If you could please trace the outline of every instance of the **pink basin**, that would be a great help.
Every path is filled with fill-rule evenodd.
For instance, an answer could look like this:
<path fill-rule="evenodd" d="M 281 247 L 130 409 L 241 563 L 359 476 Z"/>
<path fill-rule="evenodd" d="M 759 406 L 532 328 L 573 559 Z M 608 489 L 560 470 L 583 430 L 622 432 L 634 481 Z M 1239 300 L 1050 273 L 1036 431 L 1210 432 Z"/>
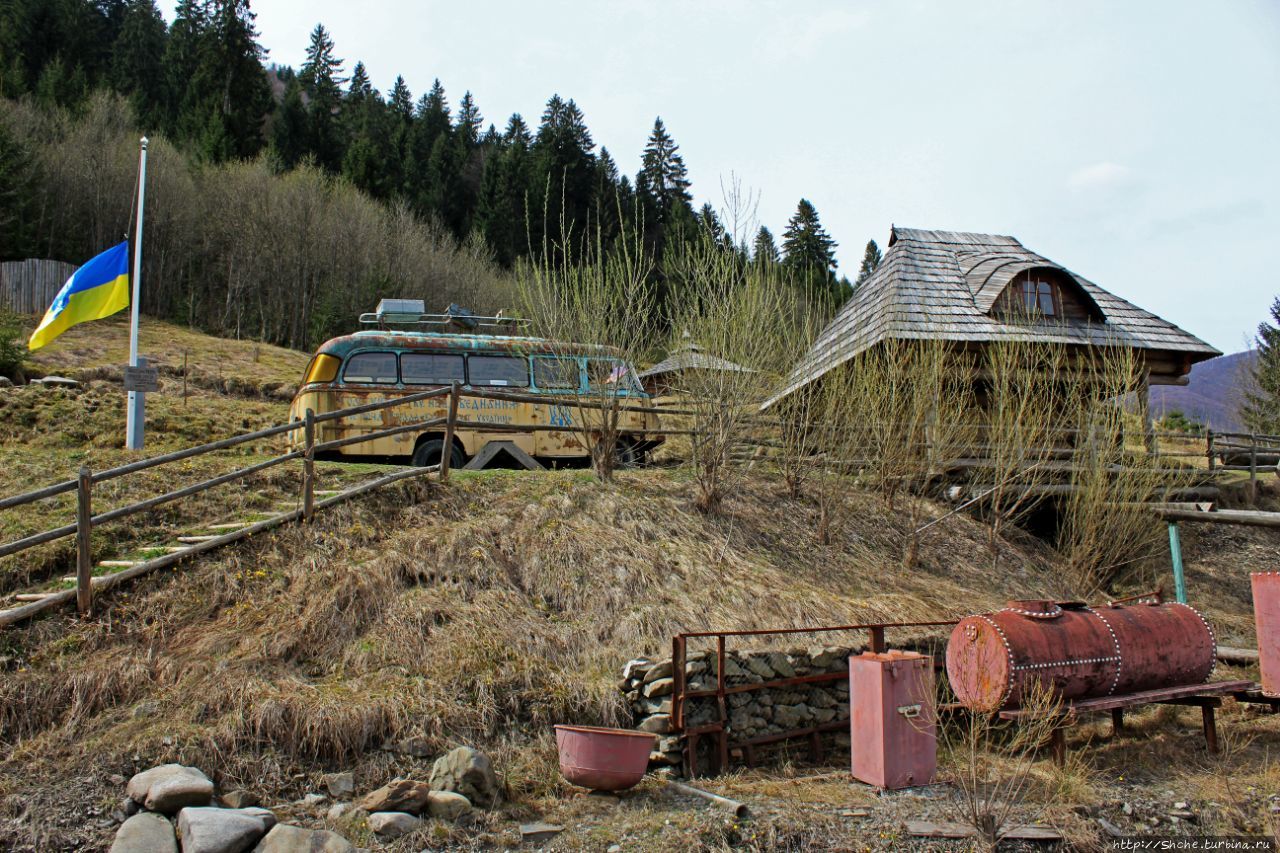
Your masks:
<path fill-rule="evenodd" d="M 647 770 L 649 755 L 655 743 L 655 735 L 631 730 L 584 726 L 555 725 L 561 773 L 572 784 L 592 789 L 613 791 L 631 788 L 643 778 Z"/>

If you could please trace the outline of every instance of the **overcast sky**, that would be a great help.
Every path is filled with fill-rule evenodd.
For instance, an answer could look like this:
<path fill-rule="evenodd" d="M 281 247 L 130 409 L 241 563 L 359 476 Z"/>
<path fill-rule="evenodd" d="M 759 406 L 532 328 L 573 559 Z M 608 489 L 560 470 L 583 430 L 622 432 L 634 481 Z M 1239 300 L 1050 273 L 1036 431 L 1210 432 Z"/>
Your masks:
<path fill-rule="evenodd" d="M 661 116 L 685 156 L 696 198 L 723 207 L 720 183 L 735 175 L 759 194 L 759 220 L 779 235 L 801 196 L 811 199 L 835 240 L 843 272 L 853 276 L 868 238 L 886 243 L 890 225 L 1003 233 L 1230 352 L 1242 349 L 1280 288 L 1273 258 L 1280 234 L 1280 4 L 1274 0 L 1111 2 L 753 2 L 749 0 L 438 3 L 421 0 L 257 0 L 258 25 L 271 62 L 298 66 L 316 22 L 330 30 L 347 70 L 362 59 L 382 92 L 402 73 L 417 98 L 438 76 L 453 106 L 470 89 L 487 121 L 502 127 L 511 112 L 521 112 L 533 127 L 553 92 L 578 101 L 598 145 L 607 146 L 623 170 L 633 175 L 655 116 Z"/>

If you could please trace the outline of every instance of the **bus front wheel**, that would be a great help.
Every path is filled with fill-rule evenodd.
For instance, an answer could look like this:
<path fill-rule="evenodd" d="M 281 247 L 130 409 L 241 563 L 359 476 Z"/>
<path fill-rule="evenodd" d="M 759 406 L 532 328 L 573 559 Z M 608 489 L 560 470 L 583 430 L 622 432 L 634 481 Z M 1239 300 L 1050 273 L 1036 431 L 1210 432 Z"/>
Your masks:
<path fill-rule="evenodd" d="M 413 454 L 412 460 L 414 467 L 423 467 L 439 465 L 442 460 L 444 444 L 442 439 L 437 438 L 424 441 L 418 445 Z M 461 469 L 465 462 L 464 453 L 455 445 L 450 448 L 450 468 L 455 469 Z"/>

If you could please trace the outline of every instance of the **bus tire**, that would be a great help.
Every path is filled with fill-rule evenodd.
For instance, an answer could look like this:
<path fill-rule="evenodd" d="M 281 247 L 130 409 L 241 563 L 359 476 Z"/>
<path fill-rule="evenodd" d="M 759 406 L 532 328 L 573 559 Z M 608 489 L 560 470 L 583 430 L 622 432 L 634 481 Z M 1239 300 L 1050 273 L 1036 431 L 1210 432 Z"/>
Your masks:
<path fill-rule="evenodd" d="M 412 462 L 415 467 L 424 467 L 441 464 L 444 439 L 436 438 L 431 438 L 419 443 L 412 456 Z M 464 453 L 455 445 L 451 448 L 450 463 L 450 469 L 460 469 L 465 463 Z"/>
<path fill-rule="evenodd" d="M 641 461 L 641 455 L 634 444 L 623 437 L 616 440 L 614 451 L 615 457 L 615 467 L 619 469 L 627 469 L 637 467 Z"/>

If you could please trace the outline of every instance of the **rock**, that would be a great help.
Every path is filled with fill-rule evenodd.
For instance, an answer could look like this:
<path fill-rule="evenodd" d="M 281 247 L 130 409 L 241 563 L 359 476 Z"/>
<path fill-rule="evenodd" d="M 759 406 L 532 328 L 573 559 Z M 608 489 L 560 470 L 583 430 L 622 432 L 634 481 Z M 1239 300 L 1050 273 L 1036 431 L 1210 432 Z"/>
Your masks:
<path fill-rule="evenodd" d="M 389 840 L 401 837 L 412 832 L 422 825 L 422 820 L 413 815 L 402 812 L 376 812 L 369 815 L 368 821 L 369 829 L 382 840 Z"/>
<path fill-rule="evenodd" d="M 78 388 L 81 384 L 77 381 L 67 377 L 51 375 L 38 379 L 33 379 L 30 384 L 36 384 L 48 387 Z"/>
<path fill-rule="evenodd" d="M 654 681 L 645 685 L 642 692 L 645 697 L 650 698 L 654 698 L 668 695 L 674 692 L 674 679 L 669 677 Z"/>
<path fill-rule="evenodd" d="M 467 798 L 461 794 L 449 791 L 431 791 L 427 803 L 427 810 L 431 817 L 438 818 L 450 821 L 455 821 L 472 810 L 472 804 Z"/>
<path fill-rule="evenodd" d="M 173 764 L 168 764 L 155 767 L 134 776 L 127 785 L 127 794 L 150 811 L 172 814 L 186 807 L 208 806 L 211 802 L 214 788 L 213 783 L 197 768 Z"/>
<path fill-rule="evenodd" d="M 642 677 L 652 665 L 652 661 L 646 658 L 639 658 L 630 661 L 624 665 L 623 672 L 623 678 L 629 680 L 635 677 Z"/>
<path fill-rule="evenodd" d="M 1175 810 L 1185 810 L 1189 808 L 1189 804 L 1184 801 L 1175 802 L 1173 806 Z"/>
<path fill-rule="evenodd" d="M 490 808 L 497 802 L 499 793 L 498 783 L 490 762 L 486 755 L 469 746 L 460 746 L 435 761 L 430 777 L 430 789 L 434 791 L 451 791 L 464 795 L 475 807 Z"/>
<path fill-rule="evenodd" d="M 237 789 L 224 794 L 220 797 L 221 801 L 229 808 L 234 809 L 242 809 L 260 805 L 260 799 L 257 794 L 241 789 Z"/>
<path fill-rule="evenodd" d="M 638 710 L 647 715 L 656 713 L 665 714 L 670 714 L 672 709 L 672 696 L 668 696 L 658 699 L 643 699 L 638 702 Z"/>
<path fill-rule="evenodd" d="M 312 792 L 307 794 L 298 802 L 305 807 L 314 807 L 325 803 L 328 799 L 327 795 L 317 792 Z"/>
<path fill-rule="evenodd" d="M 746 658 L 744 661 L 745 666 L 748 671 L 762 680 L 766 681 L 773 680 L 775 676 L 773 669 L 769 665 L 762 657 L 753 655 Z M 726 674 L 729 668 L 726 665 Z"/>
<path fill-rule="evenodd" d="M 779 678 L 790 678 L 795 677 L 796 673 L 787 655 L 779 652 L 772 652 L 767 655 L 767 661 L 769 666 L 776 674 Z"/>
<path fill-rule="evenodd" d="M 110 848 L 110 853 L 177 853 L 178 849 L 173 827 L 167 819 L 160 815 L 152 813 L 141 813 L 128 818 L 120 827 Z"/>
<path fill-rule="evenodd" d="M 393 749 L 395 752 L 413 757 L 424 758 L 431 756 L 434 751 L 430 742 L 426 737 L 417 736 L 404 739 L 398 742 Z"/>
<path fill-rule="evenodd" d="M 136 801 L 129 797 L 125 797 L 121 803 L 120 808 L 126 818 L 130 817 L 136 814 L 140 811 L 141 807 Z"/>
<path fill-rule="evenodd" d="M 406 812 L 412 814 L 421 813 L 425 806 L 432 788 L 430 784 L 418 781 L 403 779 L 396 779 L 386 785 L 364 796 L 355 803 L 358 807 L 369 812 Z"/>
<path fill-rule="evenodd" d="M 332 822 L 335 822 L 354 812 L 360 811 L 353 803 L 347 802 L 340 802 L 332 805 L 326 814 L 326 819 Z"/>
<path fill-rule="evenodd" d="M 673 665 L 671 660 L 665 660 L 652 667 L 645 675 L 642 681 L 643 684 L 649 684 L 660 679 L 672 677 L 673 673 Z"/>
<path fill-rule="evenodd" d="M 622 853 L 622 847 L 618 844 L 614 844 L 606 849 L 606 853 Z"/>
<path fill-rule="evenodd" d="M 324 775 L 324 783 L 330 795 L 336 799 L 350 797 L 355 792 L 354 776 L 352 772 L 341 772 Z"/>
<path fill-rule="evenodd" d="M 669 714 L 657 714 L 644 719 L 637 728 L 641 731 L 659 734 L 667 734 L 671 728 L 671 718 Z"/>
<path fill-rule="evenodd" d="M 563 826 L 546 823 L 536 822 L 537 823 L 520 824 L 521 837 L 523 842 L 539 843 L 547 841 L 564 831 Z"/>
<path fill-rule="evenodd" d="M 1125 835 L 1124 831 L 1119 827 L 1105 818 L 1099 816 L 1096 820 L 1105 832 L 1113 838 L 1119 838 Z"/>
<path fill-rule="evenodd" d="M 111 774 L 108 778 L 108 782 L 113 785 L 118 786 L 126 784 L 127 780 L 122 774 Z"/>
<path fill-rule="evenodd" d="M 280 824 L 270 830 L 258 845 L 253 849 L 253 853 L 354 853 L 354 846 L 339 834 L 324 830 L 312 830 L 292 825 Z"/>
<path fill-rule="evenodd" d="M 188 807 L 179 811 L 177 827 L 183 853 L 242 853 L 256 844 L 276 823 L 274 815 L 265 809 L 225 809 L 213 807 Z"/>
<path fill-rule="evenodd" d="M 8 378 L 8 377 L 0 375 L 0 388 L 12 388 L 14 385 L 13 381 Z"/>

